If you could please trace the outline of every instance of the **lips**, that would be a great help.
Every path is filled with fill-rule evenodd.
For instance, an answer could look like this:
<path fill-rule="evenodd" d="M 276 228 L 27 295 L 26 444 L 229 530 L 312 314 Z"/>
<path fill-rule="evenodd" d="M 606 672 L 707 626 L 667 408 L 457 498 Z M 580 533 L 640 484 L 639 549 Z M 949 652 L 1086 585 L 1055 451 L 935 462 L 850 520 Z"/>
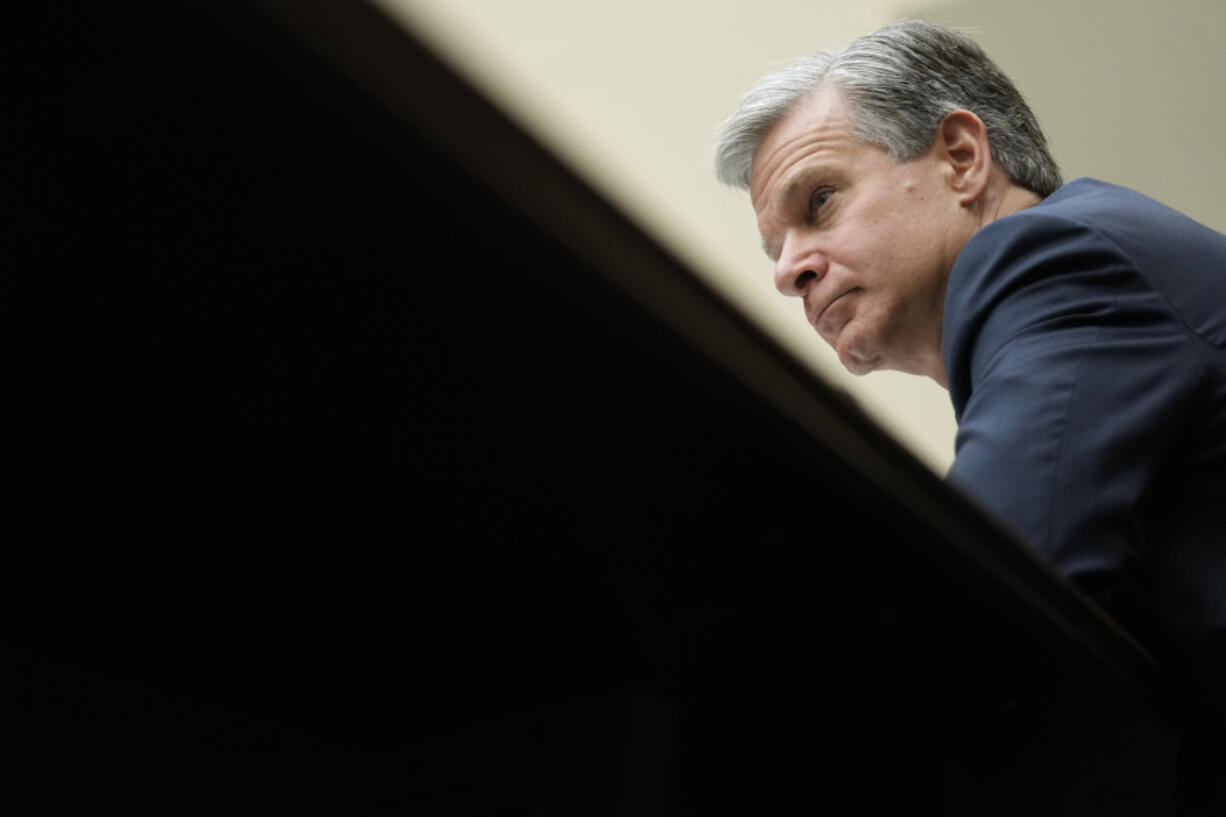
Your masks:
<path fill-rule="evenodd" d="M 837 309 L 833 314 L 830 310 L 846 296 L 859 290 L 857 288 L 852 288 L 839 294 L 829 302 L 810 318 L 810 323 L 823 338 L 832 343 L 847 321 L 838 319 Z"/>

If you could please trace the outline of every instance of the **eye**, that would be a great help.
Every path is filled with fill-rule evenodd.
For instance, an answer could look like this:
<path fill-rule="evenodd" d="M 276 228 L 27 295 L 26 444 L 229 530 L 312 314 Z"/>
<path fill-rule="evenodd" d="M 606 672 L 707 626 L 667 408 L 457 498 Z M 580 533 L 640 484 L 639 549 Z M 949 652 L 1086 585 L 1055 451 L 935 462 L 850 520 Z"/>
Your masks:
<path fill-rule="evenodd" d="M 812 194 L 810 201 L 810 216 L 812 220 L 817 220 L 820 211 L 832 196 L 834 191 L 828 188 L 820 188 Z"/>

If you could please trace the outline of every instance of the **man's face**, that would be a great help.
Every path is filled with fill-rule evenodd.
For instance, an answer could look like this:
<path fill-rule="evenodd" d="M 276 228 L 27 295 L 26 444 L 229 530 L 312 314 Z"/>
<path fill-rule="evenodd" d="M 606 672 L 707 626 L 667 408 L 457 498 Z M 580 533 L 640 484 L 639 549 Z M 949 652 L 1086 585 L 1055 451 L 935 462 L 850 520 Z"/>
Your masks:
<path fill-rule="evenodd" d="M 751 195 L 766 252 L 776 261 L 775 285 L 783 294 L 802 298 L 807 320 L 836 351 L 842 364 L 856 375 L 883 368 L 932 375 L 940 360 L 940 335 L 945 285 L 956 254 L 966 239 L 965 218 L 945 181 L 947 174 L 936 149 L 905 163 L 896 162 L 881 148 L 856 140 L 842 91 L 828 85 L 811 94 L 769 131 L 755 153 L 751 178 Z"/>

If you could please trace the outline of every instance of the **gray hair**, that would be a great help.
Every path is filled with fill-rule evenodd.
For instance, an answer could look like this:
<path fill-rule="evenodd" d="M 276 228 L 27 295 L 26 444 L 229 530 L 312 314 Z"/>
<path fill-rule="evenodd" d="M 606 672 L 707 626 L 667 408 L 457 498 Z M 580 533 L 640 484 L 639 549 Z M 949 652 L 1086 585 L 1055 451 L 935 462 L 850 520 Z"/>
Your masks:
<path fill-rule="evenodd" d="M 805 97 L 826 83 L 840 88 L 848 98 L 855 137 L 885 149 L 897 162 L 916 158 L 929 148 L 942 118 L 954 110 L 970 110 L 986 124 L 992 157 L 1014 183 L 1045 198 L 1063 183 L 1034 115 L 1010 80 L 971 38 L 950 29 L 916 20 L 899 21 L 858 39 L 841 51 L 821 51 L 803 58 L 761 80 L 744 98 L 724 125 L 716 151 L 716 175 L 723 183 L 749 189 L 753 156 L 764 135 Z"/>

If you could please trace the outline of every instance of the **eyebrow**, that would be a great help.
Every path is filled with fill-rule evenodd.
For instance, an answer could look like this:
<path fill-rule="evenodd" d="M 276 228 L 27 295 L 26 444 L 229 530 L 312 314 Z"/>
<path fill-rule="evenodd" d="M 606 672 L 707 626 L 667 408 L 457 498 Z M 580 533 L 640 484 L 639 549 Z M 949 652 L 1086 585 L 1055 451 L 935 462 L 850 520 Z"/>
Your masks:
<path fill-rule="evenodd" d="M 794 198 L 798 190 L 802 188 L 811 186 L 814 176 L 818 175 L 817 170 L 811 169 L 807 169 L 798 173 L 791 179 L 783 190 L 777 197 L 775 201 L 776 206 L 783 206 Z"/>
<path fill-rule="evenodd" d="M 800 170 L 787 184 L 779 195 L 775 197 L 771 204 L 772 207 L 783 208 L 796 196 L 798 191 L 812 186 L 825 171 L 821 164 Z M 761 241 L 762 250 L 772 262 L 778 262 L 781 249 L 776 249 L 764 235 Z"/>

